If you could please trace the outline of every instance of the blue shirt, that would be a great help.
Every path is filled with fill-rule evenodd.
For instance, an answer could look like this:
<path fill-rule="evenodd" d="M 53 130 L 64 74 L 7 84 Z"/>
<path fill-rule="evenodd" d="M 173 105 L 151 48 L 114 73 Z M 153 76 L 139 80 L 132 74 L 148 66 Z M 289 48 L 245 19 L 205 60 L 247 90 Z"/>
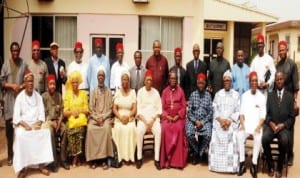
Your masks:
<path fill-rule="evenodd" d="M 250 69 L 247 64 L 244 63 L 242 67 L 240 67 L 236 64 L 235 63 L 232 69 L 232 88 L 238 92 L 240 96 L 246 91 L 249 89 L 249 77 Z"/>
<path fill-rule="evenodd" d="M 95 54 L 90 58 L 87 71 L 87 82 L 89 86 L 89 89 L 90 93 L 98 86 L 98 82 L 97 75 L 99 66 L 102 65 L 105 69 L 105 80 L 104 82 L 105 86 L 109 87 L 110 75 L 110 64 L 108 59 L 103 53 L 100 58 L 99 56 L 98 58 L 96 54 Z"/>

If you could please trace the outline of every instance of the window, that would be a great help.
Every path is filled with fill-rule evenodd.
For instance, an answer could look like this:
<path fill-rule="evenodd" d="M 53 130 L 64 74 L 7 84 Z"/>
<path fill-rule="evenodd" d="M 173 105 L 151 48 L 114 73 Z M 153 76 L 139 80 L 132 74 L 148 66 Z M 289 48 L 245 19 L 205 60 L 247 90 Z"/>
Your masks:
<path fill-rule="evenodd" d="M 182 18 L 168 17 L 155 17 L 141 16 L 139 24 L 139 48 L 143 54 L 143 63 L 145 63 L 147 59 L 151 56 L 153 52 L 152 47 L 154 40 L 161 40 L 161 53 L 167 57 L 168 61 L 170 67 L 174 65 L 174 61 L 173 52 L 174 48 L 182 46 L 182 32 L 183 27 Z"/>
<path fill-rule="evenodd" d="M 210 62 L 214 57 L 215 59 L 217 55 L 216 52 L 216 47 L 218 42 L 223 42 L 223 39 L 219 38 L 205 38 L 204 41 L 204 60 L 208 67 L 209 67 L 210 63 Z"/>
<path fill-rule="evenodd" d="M 74 45 L 77 39 L 77 18 L 74 16 L 32 16 L 32 40 L 39 40 L 41 43 L 41 58 L 44 59 L 50 56 L 49 50 L 49 46 L 52 41 L 56 41 L 60 45 L 59 52 L 59 57 L 65 61 L 67 66 L 73 59 L 74 57 L 73 51 Z"/>
<path fill-rule="evenodd" d="M 290 44 L 290 36 L 288 35 L 284 37 L 286 38 L 285 39 L 288 45 L 289 48 Z"/>
<path fill-rule="evenodd" d="M 115 35 L 111 34 L 109 35 L 92 35 L 91 38 L 91 44 L 92 48 L 91 49 L 91 57 L 95 52 L 94 42 L 96 38 L 101 38 L 103 42 L 103 53 L 107 56 L 110 61 L 112 67 L 113 62 L 116 58 L 116 51 L 115 47 L 117 43 L 123 43 L 124 39 L 124 35 Z"/>

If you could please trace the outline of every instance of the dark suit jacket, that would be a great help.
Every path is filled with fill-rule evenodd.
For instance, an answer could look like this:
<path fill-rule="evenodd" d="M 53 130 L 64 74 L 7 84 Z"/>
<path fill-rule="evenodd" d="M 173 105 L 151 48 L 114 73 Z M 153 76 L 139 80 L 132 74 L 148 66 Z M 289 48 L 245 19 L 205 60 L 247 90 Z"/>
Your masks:
<path fill-rule="evenodd" d="M 144 77 L 146 69 L 142 66 L 140 68 L 140 79 L 141 80 L 137 81 L 137 77 L 136 66 L 134 66 L 129 70 L 131 79 L 130 80 L 130 87 L 133 89 L 135 89 L 137 82 L 138 84 L 138 89 L 139 89 L 144 86 Z"/>
<path fill-rule="evenodd" d="M 267 114 L 266 119 L 265 121 L 268 126 L 270 121 L 272 121 L 276 124 L 283 123 L 287 129 L 290 129 L 292 125 L 294 118 L 294 99 L 292 94 L 286 90 L 284 90 L 280 104 L 279 103 L 278 95 L 277 94 L 277 90 L 274 90 L 270 93 L 268 93 L 267 102 L 267 108 L 266 106 Z"/>
<path fill-rule="evenodd" d="M 185 69 L 181 66 L 179 67 L 180 73 L 180 80 L 179 78 L 181 88 L 184 90 L 185 95 L 187 95 L 186 88 L 186 83 L 185 85 L 186 77 L 186 73 Z M 178 67 L 175 65 L 171 67 L 169 71 L 175 71 L 177 72 Z"/>
<path fill-rule="evenodd" d="M 206 76 L 207 72 L 207 67 L 206 63 L 205 63 L 199 59 L 198 58 L 199 62 L 197 71 L 195 71 L 194 66 L 194 59 L 187 63 L 186 68 L 186 79 L 185 83 L 186 85 L 186 89 L 187 95 L 186 93 L 186 98 L 189 98 L 190 94 L 197 89 L 197 75 L 200 73 L 204 73 Z"/>
<path fill-rule="evenodd" d="M 55 75 L 56 77 L 56 91 L 62 93 L 62 84 L 66 84 L 65 83 L 67 79 L 67 77 L 61 78 L 61 76 L 59 75 L 57 77 L 55 70 L 52 59 L 53 58 L 49 57 L 44 60 L 46 64 L 48 69 L 48 73 L 51 74 Z M 65 63 L 62 59 L 58 59 L 58 69 L 57 73 L 59 74 L 59 71 L 61 66 L 63 66 L 66 71 L 66 68 Z"/>

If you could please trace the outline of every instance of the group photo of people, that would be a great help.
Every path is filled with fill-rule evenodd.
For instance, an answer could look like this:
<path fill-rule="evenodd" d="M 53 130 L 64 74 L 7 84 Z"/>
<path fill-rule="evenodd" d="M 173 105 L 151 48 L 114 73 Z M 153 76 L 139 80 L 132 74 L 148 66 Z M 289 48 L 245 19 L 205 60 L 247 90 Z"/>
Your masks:
<path fill-rule="evenodd" d="M 209 171 L 243 176 L 248 171 L 253 178 L 258 178 L 260 160 L 265 159 L 267 176 L 279 178 L 284 176 L 283 169 L 285 165 L 292 166 L 294 159 L 294 131 L 295 119 L 299 113 L 297 101 L 299 87 L 298 66 L 288 55 L 288 43 L 283 40 L 278 43 L 279 61 L 275 61 L 265 50 L 265 37 L 259 33 L 255 40 L 257 53 L 248 66 L 243 49 L 237 49 L 233 65 L 223 55 L 225 45 L 221 42 L 216 43 L 216 58 L 208 62 L 201 59 L 200 44 L 194 44 L 191 50 L 193 57 L 184 67 L 182 63 L 183 52 L 180 46 L 173 50 L 174 58 L 169 60 L 161 53 L 162 43 L 158 40 L 154 40 L 152 46 L 153 51 L 148 59 L 143 59 L 143 53 L 137 49 L 132 55 L 132 59 L 124 59 L 124 43 L 116 43 L 115 48 L 116 53 L 114 63 L 104 54 L 103 48 L 104 42 L 100 37 L 93 40 L 94 53 L 87 62 L 83 58 L 84 49 L 82 42 L 75 42 L 73 51 L 75 59 L 68 65 L 59 56 L 60 45 L 53 41 L 50 45 L 50 56 L 41 60 L 41 42 L 37 40 L 32 41 L 32 59 L 24 60 L 20 55 L 21 46 L 17 41 L 10 44 L 10 59 L 5 59 L 1 70 L 0 81 L 1 98 L 3 102 L 7 151 L 7 165 L 11 166 L 18 178 L 26 178 L 31 169 L 37 169 L 43 175 L 48 176 L 53 172 L 59 173 L 59 169 L 71 170 L 83 165 L 88 165 L 89 169 L 120 169 L 124 166 L 132 166 L 142 170 L 145 160 L 144 143 L 145 135 L 151 135 L 153 139 L 152 157 L 153 165 L 158 171 L 164 169 L 176 169 L 183 170 L 189 164 L 195 165 L 206 164 Z M 246 144 L 247 140 L 253 140 L 249 165 L 247 162 Z M 278 158 L 274 159 L 271 151 L 274 140 L 277 140 L 279 153 Z M 133 59 L 133 67 L 126 63 Z M 170 60 L 174 60 L 174 66 L 169 66 Z"/>

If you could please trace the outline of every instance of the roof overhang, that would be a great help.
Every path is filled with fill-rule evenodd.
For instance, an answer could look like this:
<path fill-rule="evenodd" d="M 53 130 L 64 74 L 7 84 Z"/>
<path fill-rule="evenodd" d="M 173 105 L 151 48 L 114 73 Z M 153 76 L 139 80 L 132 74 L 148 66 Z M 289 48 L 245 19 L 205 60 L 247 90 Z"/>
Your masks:
<path fill-rule="evenodd" d="M 207 20 L 216 20 L 227 21 L 248 22 L 253 22 L 251 23 L 264 22 L 268 23 L 272 22 L 276 22 L 278 21 L 278 17 L 272 15 L 261 11 L 255 8 L 246 6 L 247 5 L 241 5 L 235 4 L 226 0 L 207 0 L 205 1 L 204 2 L 204 19 Z"/>

